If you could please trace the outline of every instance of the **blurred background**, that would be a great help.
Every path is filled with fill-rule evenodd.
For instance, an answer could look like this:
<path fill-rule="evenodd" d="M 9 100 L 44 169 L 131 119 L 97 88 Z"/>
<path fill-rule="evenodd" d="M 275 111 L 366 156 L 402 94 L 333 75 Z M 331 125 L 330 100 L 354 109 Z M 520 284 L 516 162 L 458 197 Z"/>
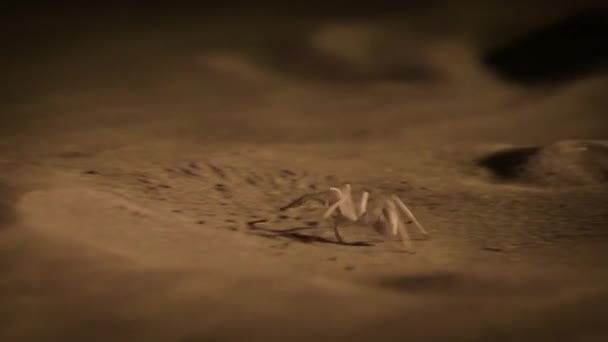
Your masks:
<path fill-rule="evenodd" d="M 153 4 L 56 2 L 39 5 L 5 1 L 1 7 L 3 89 L 0 96 L 2 145 L 13 150 L 18 146 L 48 146 L 48 142 L 83 143 L 88 139 L 122 142 L 151 137 L 187 136 L 205 140 L 292 142 L 360 140 L 391 136 L 415 139 L 469 139 L 541 143 L 570 138 L 606 138 L 608 129 L 604 126 L 608 29 L 608 7 L 604 1 L 382 1 L 308 1 L 304 2 L 236 1 L 195 5 L 179 2 Z M 547 128 L 547 120 L 563 123 L 560 127 Z"/>

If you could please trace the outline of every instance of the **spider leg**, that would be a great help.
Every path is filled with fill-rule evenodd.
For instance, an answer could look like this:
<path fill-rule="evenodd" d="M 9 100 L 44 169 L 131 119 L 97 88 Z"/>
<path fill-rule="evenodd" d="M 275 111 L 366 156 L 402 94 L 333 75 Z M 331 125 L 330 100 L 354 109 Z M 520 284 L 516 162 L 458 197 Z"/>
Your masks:
<path fill-rule="evenodd" d="M 406 229 L 404 222 L 401 220 L 396 207 L 392 200 L 388 199 L 386 203 L 388 209 L 387 213 L 393 235 L 401 235 L 401 239 L 403 243 L 406 250 L 410 251 L 412 248 L 411 239 Z"/>
<path fill-rule="evenodd" d="M 346 198 L 342 197 L 344 198 L 341 198 L 329 208 L 328 209 L 324 214 L 321 220 L 325 220 L 331 216 L 340 206 L 345 200 Z M 338 217 L 334 219 L 334 223 L 333 228 L 336 239 L 341 243 L 345 243 L 340 233 L 338 225 L 339 225 L 339 217 Z"/>
<path fill-rule="evenodd" d="M 344 241 L 340 233 L 339 228 L 339 220 L 336 218 L 334 221 L 334 225 L 333 227 L 335 236 L 339 243 L 344 243 Z"/>
<path fill-rule="evenodd" d="M 351 185 L 348 183 L 346 183 L 343 188 L 345 192 L 350 193 L 351 193 Z"/>
<path fill-rule="evenodd" d="M 412 250 L 412 246 L 411 239 L 406 229 L 404 221 L 398 220 L 397 225 L 398 223 L 398 228 L 401 235 L 401 239 L 403 243 L 406 250 L 410 251 Z"/>
<path fill-rule="evenodd" d="M 329 190 L 335 192 L 339 198 L 342 198 L 343 196 L 342 190 L 341 190 L 338 188 L 334 187 L 330 187 Z"/>
<path fill-rule="evenodd" d="M 325 212 L 322 217 L 323 220 L 325 220 L 328 218 L 337 210 L 344 200 L 344 198 L 340 198 L 340 199 L 329 207 Z"/>
<path fill-rule="evenodd" d="M 346 184 L 340 193 L 339 197 L 341 198 L 339 206 L 341 216 L 353 222 L 357 221 L 359 217 L 358 212 L 358 208 L 357 208 L 352 196 L 352 193 L 350 184 Z M 337 189 L 332 191 L 338 192 L 339 190 Z M 334 187 L 330 189 L 335 189 Z"/>
<path fill-rule="evenodd" d="M 365 191 L 366 192 L 363 192 L 361 199 L 361 203 L 360 203 L 358 216 L 360 217 L 364 215 L 367 211 L 367 206 L 369 195 L 369 193 Z"/>
<path fill-rule="evenodd" d="M 388 221 L 392 234 L 396 236 L 398 233 L 398 225 L 397 225 L 399 217 L 398 216 L 395 205 L 389 200 L 387 200 L 386 203 L 386 209 L 387 207 L 386 213 L 388 220 Z"/>
<path fill-rule="evenodd" d="M 413 214 L 407 207 L 396 195 L 391 196 L 394 201 L 417 227 L 421 233 L 427 237 L 429 236 L 428 232 L 423 227 L 417 220 L 414 216 Z"/>
<path fill-rule="evenodd" d="M 288 209 L 295 208 L 299 207 L 303 205 L 307 202 L 312 201 L 317 202 L 323 205 L 327 205 L 328 201 L 329 194 L 328 190 L 323 192 L 320 192 L 309 194 L 304 195 L 296 199 L 283 207 L 279 208 L 279 211 L 284 211 Z"/>

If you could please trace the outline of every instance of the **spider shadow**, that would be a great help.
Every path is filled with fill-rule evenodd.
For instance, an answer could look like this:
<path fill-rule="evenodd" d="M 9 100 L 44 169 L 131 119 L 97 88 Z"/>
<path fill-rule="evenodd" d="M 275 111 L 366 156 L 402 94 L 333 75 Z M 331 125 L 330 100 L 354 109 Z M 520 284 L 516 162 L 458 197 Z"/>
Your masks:
<path fill-rule="evenodd" d="M 363 241 L 345 242 L 340 242 L 336 240 L 329 239 L 324 237 L 300 233 L 300 231 L 319 229 L 316 227 L 298 227 L 281 230 L 271 229 L 258 226 L 257 224 L 268 222 L 268 220 L 259 220 L 255 221 L 247 222 L 249 230 L 257 232 L 257 235 L 260 236 L 273 239 L 278 238 L 284 238 L 303 243 L 319 243 L 345 246 L 364 247 L 370 247 L 375 245 L 371 243 Z"/>

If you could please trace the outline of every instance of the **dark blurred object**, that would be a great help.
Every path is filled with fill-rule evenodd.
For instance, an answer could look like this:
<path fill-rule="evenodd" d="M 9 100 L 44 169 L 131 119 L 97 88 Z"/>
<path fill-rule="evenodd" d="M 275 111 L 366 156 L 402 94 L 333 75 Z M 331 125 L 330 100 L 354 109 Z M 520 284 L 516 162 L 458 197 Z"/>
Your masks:
<path fill-rule="evenodd" d="M 608 11 L 602 10 L 587 10 L 519 38 L 507 44 L 492 49 L 483 56 L 483 63 L 494 70 L 504 79 L 530 85 L 559 83 L 581 78 L 595 72 L 606 72 L 608 64 Z"/>

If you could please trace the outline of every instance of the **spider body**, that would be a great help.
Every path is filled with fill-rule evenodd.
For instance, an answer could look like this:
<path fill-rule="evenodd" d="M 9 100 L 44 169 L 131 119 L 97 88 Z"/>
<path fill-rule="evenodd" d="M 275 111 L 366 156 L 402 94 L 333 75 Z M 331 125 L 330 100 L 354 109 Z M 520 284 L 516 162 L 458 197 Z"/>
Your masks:
<path fill-rule="evenodd" d="M 334 223 L 333 227 L 335 236 L 340 243 L 345 243 L 339 229 L 340 225 L 346 223 L 353 223 L 370 224 L 376 227 L 380 227 L 384 231 L 389 231 L 392 235 L 400 237 L 406 249 L 411 251 L 411 239 L 406 229 L 406 222 L 404 217 L 407 217 L 417 228 L 423 236 L 428 237 L 428 233 L 417 220 L 409 209 L 396 195 L 392 194 L 376 200 L 376 204 L 374 208 L 367 208 L 370 201 L 370 193 L 364 190 L 358 203 L 353 197 L 352 190 L 350 184 L 346 184 L 341 188 L 331 187 L 329 191 L 305 195 L 299 198 L 281 209 L 282 210 L 299 206 L 310 200 L 314 200 L 323 203 L 327 208 L 322 217 L 322 222 L 333 217 Z"/>

